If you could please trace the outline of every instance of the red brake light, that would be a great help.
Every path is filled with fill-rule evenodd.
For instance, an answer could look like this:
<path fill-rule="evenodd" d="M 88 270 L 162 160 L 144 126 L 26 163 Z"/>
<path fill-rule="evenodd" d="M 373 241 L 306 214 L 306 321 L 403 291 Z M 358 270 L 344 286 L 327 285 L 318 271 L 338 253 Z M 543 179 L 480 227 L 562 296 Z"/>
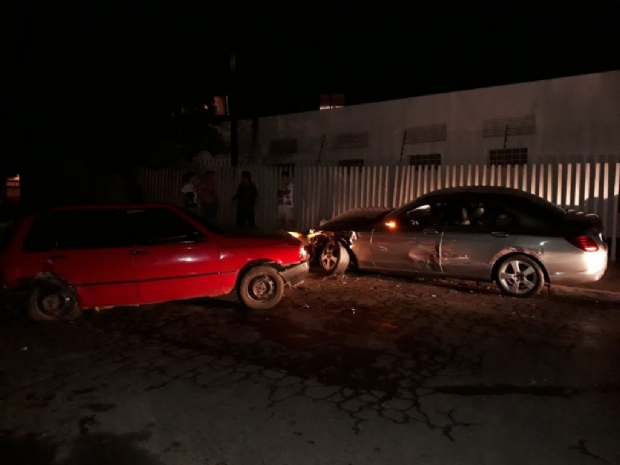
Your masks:
<path fill-rule="evenodd" d="M 595 252 L 599 250 L 599 248 L 595 241 L 591 237 L 584 235 L 576 237 L 567 239 L 570 243 L 582 250 L 588 252 Z"/>

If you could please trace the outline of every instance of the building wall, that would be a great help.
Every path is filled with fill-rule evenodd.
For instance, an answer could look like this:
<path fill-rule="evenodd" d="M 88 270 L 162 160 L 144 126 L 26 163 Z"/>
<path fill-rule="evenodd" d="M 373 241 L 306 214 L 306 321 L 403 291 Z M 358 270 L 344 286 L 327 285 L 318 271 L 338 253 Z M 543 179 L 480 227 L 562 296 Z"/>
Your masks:
<path fill-rule="evenodd" d="M 309 163 L 338 164 L 339 160 L 364 159 L 365 165 L 391 165 L 399 163 L 404 133 L 407 128 L 444 124 L 448 127 L 446 141 L 406 144 L 403 153 L 403 164 L 408 164 L 408 155 L 440 153 L 443 165 L 466 164 L 484 164 L 489 162 L 489 150 L 507 148 L 528 148 L 528 163 L 595 161 L 616 161 L 620 152 L 620 71 L 610 72 L 419 97 L 325 110 L 263 118 L 259 119 L 256 153 L 262 164 L 296 163 L 300 165 Z M 532 115 L 535 120 L 534 134 L 483 138 L 483 129 L 485 120 L 525 117 Z M 368 146 L 363 148 L 334 149 L 336 135 L 359 133 L 368 131 Z M 270 153 L 271 142 L 279 139 L 297 139 L 296 153 L 285 155 Z M 240 148 L 249 147 L 249 131 L 240 132 Z"/>

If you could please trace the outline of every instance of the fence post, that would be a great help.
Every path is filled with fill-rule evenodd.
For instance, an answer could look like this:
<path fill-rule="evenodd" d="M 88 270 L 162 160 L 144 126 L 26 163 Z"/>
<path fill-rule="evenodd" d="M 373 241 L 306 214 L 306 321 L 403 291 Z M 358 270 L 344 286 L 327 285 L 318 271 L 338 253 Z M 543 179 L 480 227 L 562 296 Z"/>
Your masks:
<path fill-rule="evenodd" d="M 613 217 L 612 228 L 612 237 L 611 258 L 614 262 L 617 258 L 617 252 L 618 220 L 619 201 L 620 189 L 620 163 L 616 163 L 615 168 L 615 172 L 613 188 L 613 212 L 612 219 Z"/>

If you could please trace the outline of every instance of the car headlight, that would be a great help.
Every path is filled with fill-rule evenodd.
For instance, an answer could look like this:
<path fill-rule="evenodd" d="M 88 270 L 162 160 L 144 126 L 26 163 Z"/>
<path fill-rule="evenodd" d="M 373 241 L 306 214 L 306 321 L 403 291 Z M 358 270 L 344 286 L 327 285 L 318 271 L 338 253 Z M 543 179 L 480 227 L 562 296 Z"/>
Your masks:
<path fill-rule="evenodd" d="M 301 246 L 300 249 L 299 253 L 300 259 L 302 262 L 307 260 L 308 256 L 307 252 L 304 246 Z"/>

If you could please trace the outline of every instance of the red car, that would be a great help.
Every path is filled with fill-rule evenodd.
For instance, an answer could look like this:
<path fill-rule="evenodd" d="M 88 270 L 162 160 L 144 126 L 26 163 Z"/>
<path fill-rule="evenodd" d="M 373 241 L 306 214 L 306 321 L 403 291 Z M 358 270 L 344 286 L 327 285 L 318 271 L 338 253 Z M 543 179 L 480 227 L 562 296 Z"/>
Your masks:
<path fill-rule="evenodd" d="M 287 233 L 254 233 L 227 234 L 202 220 L 175 207 L 164 205 L 133 206 L 72 207 L 53 209 L 37 215 L 28 216 L 5 231 L 0 254 L 0 273 L 5 289 L 26 290 L 29 315 L 36 320 L 72 319 L 79 316 L 83 308 L 144 304 L 226 294 L 236 289 L 241 302 L 253 309 L 268 309 L 276 305 L 282 297 L 285 284 L 293 285 L 301 281 L 308 272 L 306 253 L 301 242 Z"/>

